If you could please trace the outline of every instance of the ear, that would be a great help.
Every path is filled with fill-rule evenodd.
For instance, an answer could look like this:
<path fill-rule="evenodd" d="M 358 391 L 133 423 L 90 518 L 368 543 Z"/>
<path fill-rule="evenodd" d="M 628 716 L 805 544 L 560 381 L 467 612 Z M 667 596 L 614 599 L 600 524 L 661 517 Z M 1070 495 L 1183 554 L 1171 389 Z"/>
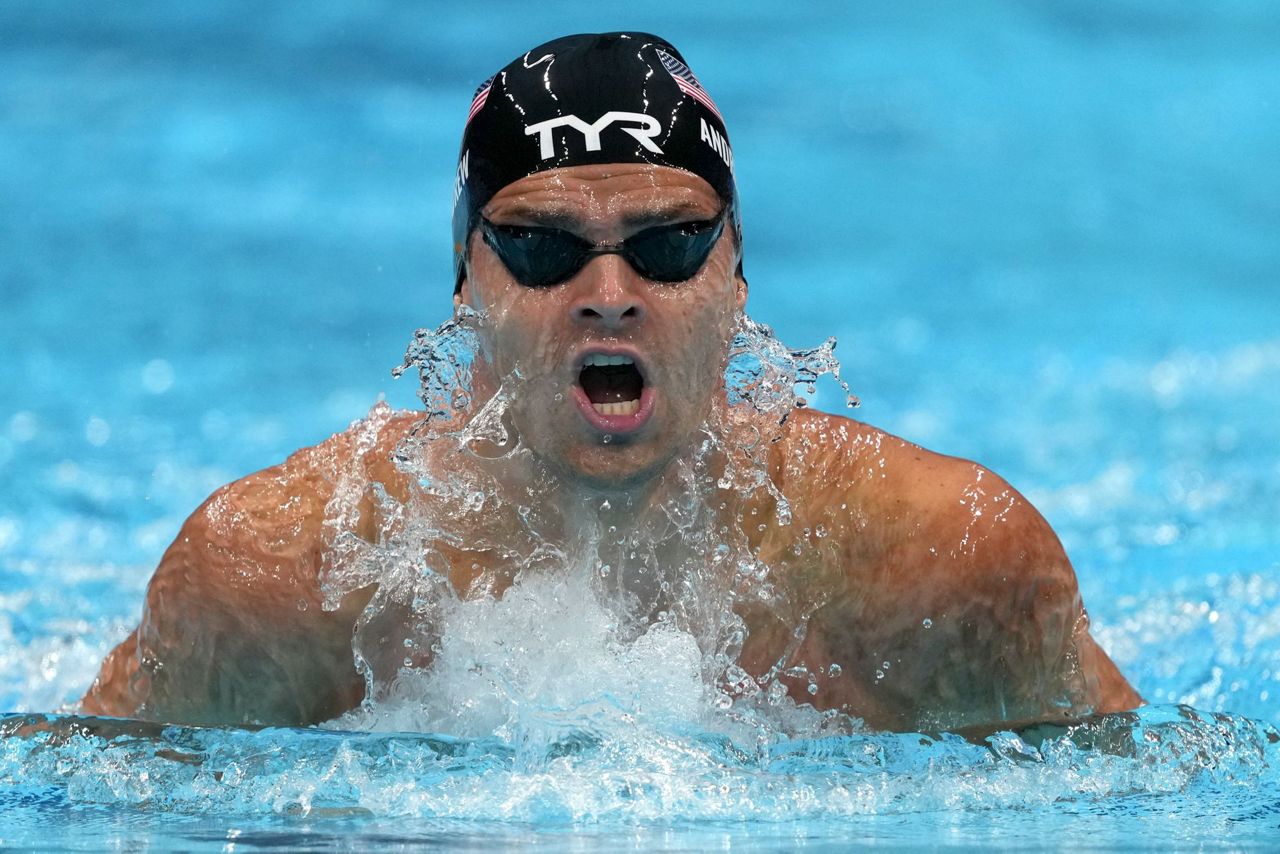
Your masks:
<path fill-rule="evenodd" d="M 464 304 L 474 307 L 475 303 L 472 297 L 471 291 L 468 279 L 464 278 L 453 298 L 454 315 L 456 315 L 461 306 Z"/>

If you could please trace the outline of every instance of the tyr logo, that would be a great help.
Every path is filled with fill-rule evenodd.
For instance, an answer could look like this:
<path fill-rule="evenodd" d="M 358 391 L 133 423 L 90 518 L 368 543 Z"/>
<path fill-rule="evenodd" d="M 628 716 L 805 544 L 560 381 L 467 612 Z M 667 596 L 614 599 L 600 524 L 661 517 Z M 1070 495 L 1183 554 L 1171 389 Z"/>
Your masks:
<path fill-rule="evenodd" d="M 555 156 L 552 130 L 567 125 L 579 131 L 584 137 L 586 151 L 599 151 L 601 147 L 600 135 L 605 128 L 616 122 L 630 122 L 640 126 L 623 126 L 619 128 L 633 137 L 646 149 L 657 154 L 662 154 L 661 149 L 651 140 L 661 133 L 661 127 L 657 119 L 646 114 L 622 111 L 609 111 L 590 125 L 574 115 L 558 117 L 527 126 L 525 130 L 526 135 L 540 134 L 540 157 L 545 160 Z"/>

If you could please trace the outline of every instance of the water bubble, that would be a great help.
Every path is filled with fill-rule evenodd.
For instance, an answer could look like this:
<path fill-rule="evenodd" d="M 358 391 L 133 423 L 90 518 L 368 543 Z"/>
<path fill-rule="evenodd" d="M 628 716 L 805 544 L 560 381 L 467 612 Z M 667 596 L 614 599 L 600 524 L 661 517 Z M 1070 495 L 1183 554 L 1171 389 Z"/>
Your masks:
<path fill-rule="evenodd" d="M 144 388 L 147 392 L 157 395 L 167 392 L 172 386 L 174 382 L 174 372 L 170 363 L 163 359 L 154 359 L 146 363 L 141 372 L 141 381 Z"/>
<path fill-rule="evenodd" d="M 924 618 L 922 621 L 923 628 L 927 629 L 931 629 L 933 625 L 933 621 L 929 618 Z"/>
<path fill-rule="evenodd" d="M 11 438 L 18 443 L 31 441 L 39 432 L 39 425 L 35 415 L 28 411 L 21 411 L 11 416 L 9 423 L 9 430 Z"/>
<path fill-rule="evenodd" d="M 817 684 L 813 682 L 810 682 L 807 687 L 807 692 L 811 695 L 817 695 L 819 688 Z"/>
<path fill-rule="evenodd" d="M 842 667 L 837 663 L 832 662 L 828 668 L 828 675 L 833 678 L 840 676 L 842 672 Z"/>
<path fill-rule="evenodd" d="M 96 447 L 101 447 L 110 439 L 111 433 L 110 425 L 106 421 L 99 417 L 93 416 L 88 421 L 85 428 L 85 437 L 87 442 Z"/>

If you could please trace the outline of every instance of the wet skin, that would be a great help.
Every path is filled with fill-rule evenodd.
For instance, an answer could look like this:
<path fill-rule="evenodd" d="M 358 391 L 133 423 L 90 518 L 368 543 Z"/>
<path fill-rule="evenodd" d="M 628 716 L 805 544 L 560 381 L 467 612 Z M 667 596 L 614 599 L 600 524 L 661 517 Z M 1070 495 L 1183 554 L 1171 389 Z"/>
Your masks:
<path fill-rule="evenodd" d="M 845 710 L 878 729 L 979 728 L 1131 709 L 1142 701 L 1090 635 L 1074 574 L 1056 536 L 1032 506 L 998 476 L 969 461 L 937 455 L 852 419 L 797 409 L 767 458 L 774 482 L 791 501 L 793 520 L 781 525 L 765 498 L 724 495 L 724 515 L 764 520 L 750 532 L 751 546 L 772 569 L 797 614 L 762 607 L 742 611 L 750 632 L 739 663 L 753 676 L 798 663 L 816 671 L 840 663 L 810 694 L 804 680 L 782 677 L 796 701 Z M 156 569 L 139 628 L 111 653 L 82 703 L 84 712 L 179 722 L 305 724 L 333 717 L 361 702 L 365 687 L 353 664 L 352 633 L 373 588 L 351 592 L 334 611 L 321 608 L 320 573 L 329 537 L 324 514 L 339 477 L 352 471 L 402 497 L 410 488 L 391 462 L 392 451 L 422 417 L 404 412 L 377 422 L 374 442 L 360 441 L 355 428 L 220 490 L 190 517 Z M 519 374 L 510 412 L 514 427 L 567 504 L 604 494 L 634 508 L 651 501 L 669 468 L 723 398 L 722 373 L 728 339 L 748 293 L 736 270 L 738 246 L 727 229 L 705 265 L 691 281 L 675 285 L 646 281 L 616 254 L 596 257 L 567 282 L 545 289 L 522 288 L 478 235 L 472 237 L 467 278 L 458 297 L 485 315 L 476 396 L 491 395 L 503 379 Z M 712 218 L 721 202 L 703 179 L 677 170 L 645 166 L 592 166 L 554 170 L 513 183 L 493 198 L 483 213 L 499 225 L 557 224 L 597 243 L 614 243 L 651 224 Z M 652 410 L 633 428 L 608 437 L 573 394 L 584 352 L 627 353 L 641 367 Z M 465 592 L 478 577 L 492 578 L 470 553 L 451 562 L 454 585 Z M 356 534 L 375 541 L 379 519 L 366 498 Z M 387 613 L 378 628 L 396 649 L 397 614 Z M 807 617 L 808 631 L 796 640 L 791 628 Z"/>

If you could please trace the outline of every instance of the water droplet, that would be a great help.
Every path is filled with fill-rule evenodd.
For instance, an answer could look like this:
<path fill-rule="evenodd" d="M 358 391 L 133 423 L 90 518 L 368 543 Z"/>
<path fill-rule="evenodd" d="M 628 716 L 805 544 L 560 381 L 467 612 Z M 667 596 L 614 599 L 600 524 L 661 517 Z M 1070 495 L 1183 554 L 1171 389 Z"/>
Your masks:
<path fill-rule="evenodd" d="M 158 395 L 164 393 L 170 389 L 174 381 L 174 372 L 169 362 L 163 359 L 153 359 L 146 364 L 141 373 L 141 379 L 144 389 L 150 393 Z"/>
<path fill-rule="evenodd" d="M 840 665 L 836 663 L 831 663 L 828 668 L 828 675 L 833 678 L 840 676 L 842 672 L 842 669 Z"/>
<path fill-rule="evenodd" d="M 299 599 L 296 604 L 297 610 L 301 612 L 308 610 L 308 602 L 304 599 Z"/>
<path fill-rule="evenodd" d="M 605 434 L 602 438 L 602 443 L 607 444 L 611 443 L 612 439 L 613 438 L 611 434 Z"/>
<path fill-rule="evenodd" d="M 817 683 L 810 683 L 807 687 L 807 692 L 811 695 L 816 695 L 819 689 Z"/>
<path fill-rule="evenodd" d="M 922 623 L 923 628 L 928 629 L 932 628 L 934 622 L 929 618 L 924 618 Z"/>
<path fill-rule="evenodd" d="M 885 676 L 884 671 L 877 669 L 875 673 L 875 679 L 877 682 L 883 680 Z"/>
<path fill-rule="evenodd" d="M 89 419 L 85 428 L 85 439 L 92 445 L 96 447 L 100 447 L 106 443 L 110 438 L 111 434 L 111 429 L 108 423 L 104 419 L 94 416 Z"/>
<path fill-rule="evenodd" d="M 890 662 L 886 660 L 882 662 L 881 669 L 887 671 L 891 666 Z"/>

